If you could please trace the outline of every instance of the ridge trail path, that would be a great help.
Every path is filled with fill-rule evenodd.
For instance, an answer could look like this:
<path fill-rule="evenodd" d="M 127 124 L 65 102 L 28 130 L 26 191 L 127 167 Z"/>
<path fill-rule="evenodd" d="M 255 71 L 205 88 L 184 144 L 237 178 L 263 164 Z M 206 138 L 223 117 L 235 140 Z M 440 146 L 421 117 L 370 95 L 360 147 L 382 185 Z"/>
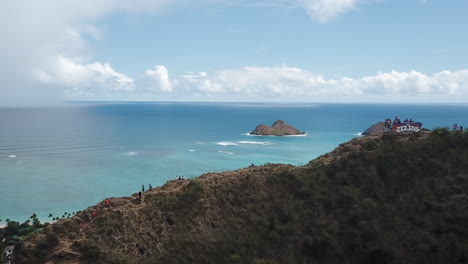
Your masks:
<path fill-rule="evenodd" d="M 142 201 L 138 203 L 137 201 L 138 193 L 134 193 L 129 197 L 119 197 L 109 198 L 111 207 L 109 209 L 105 202 L 105 199 L 96 205 L 87 208 L 69 219 L 61 219 L 53 225 L 62 225 L 69 226 L 71 225 L 78 226 L 76 232 L 72 232 L 66 236 L 61 237 L 59 245 L 56 248 L 51 256 L 54 259 L 61 259 L 63 264 L 77 264 L 80 253 L 73 249 L 73 244 L 77 241 L 83 241 L 89 238 L 92 230 L 91 225 L 96 225 L 100 218 L 104 218 L 109 214 L 119 211 L 128 213 L 132 212 L 138 215 L 140 210 L 147 208 L 148 206 L 152 206 L 151 202 L 146 204 L 145 200 L 145 196 L 173 196 L 183 191 L 183 190 L 190 182 L 190 180 L 172 180 L 165 183 L 163 186 L 157 187 L 142 193 Z M 88 215 L 95 211 L 97 212 L 97 216 L 90 219 L 88 219 Z M 47 264 L 53 264 L 50 260 Z"/>

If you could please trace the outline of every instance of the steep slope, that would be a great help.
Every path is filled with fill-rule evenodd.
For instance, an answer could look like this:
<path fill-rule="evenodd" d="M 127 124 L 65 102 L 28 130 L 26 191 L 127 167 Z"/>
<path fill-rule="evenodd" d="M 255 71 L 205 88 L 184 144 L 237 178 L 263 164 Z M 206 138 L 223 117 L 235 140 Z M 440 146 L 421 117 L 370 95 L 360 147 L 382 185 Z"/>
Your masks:
<path fill-rule="evenodd" d="M 379 122 L 366 129 L 363 133 L 362 131 L 362 135 L 367 135 L 380 134 L 380 135 L 384 133 L 385 129 L 385 123 L 383 122 Z"/>
<path fill-rule="evenodd" d="M 16 263 L 113 263 L 468 263 L 468 194 L 468 134 L 449 132 L 441 128 L 422 138 L 370 137 L 358 138 L 339 146 L 336 150 L 301 167 L 273 164 L 219 173 L 208 173 L 189 181 L 170 181 L 161 187 L 145 193 L 142 202 L 138 203 L 136 196 L 111 199 L 112 209 L 108 210 L 104 203 L 89 208 L 70 219 L 58 221 L 18 247 L 16 254 Z M 96 218 L 88 220 L 86 216 L 89 212 L 100 209 Z"/>

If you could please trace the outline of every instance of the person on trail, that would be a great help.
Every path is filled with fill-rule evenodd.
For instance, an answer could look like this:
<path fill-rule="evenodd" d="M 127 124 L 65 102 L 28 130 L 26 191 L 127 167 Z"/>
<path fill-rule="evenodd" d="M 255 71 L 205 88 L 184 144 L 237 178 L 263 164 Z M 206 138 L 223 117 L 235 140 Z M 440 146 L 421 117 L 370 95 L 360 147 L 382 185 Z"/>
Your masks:
<path fill-rule="evenodd" d="M 461 130 L 459 131 L 463 131 L 463 126 L 461 124 L 459 129 Z"/>
<path fill-rule="evenodd" d="M 109 210 L 111 207 L 109 198 L 106 198 L 105 203 Z"/>
<path fill-rule="evenodd" d="M 11 257 L 12 253 L 11 250 L 7 250 L 5 254 L 7 262 L 9 264 L 11 263 Z"/>
<path fill-rule="evenodd" d="M 401 123 L 400 117 L 398 114 L 395 118 L 395 119 L 394 123 L 398 123 L 396 124 Z"/>
<path fill-rule="evenodd" d="M 93 211 L 92 215 L 94 218 L 97 217 L 97 212 L 95 211 Z"/>
<path fill-rule="evenodd" d="M 142 194 L 141 190 L 138 194 L 138 198 L 137 199 L 138 203 L 141 203 L 142 198 Z"/>
<path fill-rule="evenodd" d="M 152 189 L 152 185 L 150 183 L 149 185 L 149 189 L 151 192 Z"/>
<path fill-rule="evenodd" d="M 456 123 L 452 126 L 453 130 L 457 130 L 458 125 L 456 124 L 458 123 Z"/>
<path fill-rule="evenodd" d="M 143 183 L 142 188 L 142 192 L 145 192 L 145 187 Z"/>

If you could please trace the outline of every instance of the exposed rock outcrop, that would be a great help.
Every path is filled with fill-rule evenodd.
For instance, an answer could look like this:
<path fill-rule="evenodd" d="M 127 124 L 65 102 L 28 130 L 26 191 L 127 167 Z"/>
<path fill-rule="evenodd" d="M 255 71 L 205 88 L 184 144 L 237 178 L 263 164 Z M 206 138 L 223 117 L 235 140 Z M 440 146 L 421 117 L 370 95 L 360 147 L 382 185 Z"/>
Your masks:
<path fill-rule="evenodd" d="M 271 127 L 266 125 L 262 124 L 256 127 L 250 134 L 255 135 L 272 135 L 277 136 L 296 135 L 302 135 L 306 133 L 301 131 L 287 124 L 282 120 L 277 120 Z"/>
<path fill-rule="evenodd" d="M 383 134 L 384 132 L 385 127 L 385 123 L 383 122 L 379 122 L 371 126 L 360 135 L 376 135 Z"/>

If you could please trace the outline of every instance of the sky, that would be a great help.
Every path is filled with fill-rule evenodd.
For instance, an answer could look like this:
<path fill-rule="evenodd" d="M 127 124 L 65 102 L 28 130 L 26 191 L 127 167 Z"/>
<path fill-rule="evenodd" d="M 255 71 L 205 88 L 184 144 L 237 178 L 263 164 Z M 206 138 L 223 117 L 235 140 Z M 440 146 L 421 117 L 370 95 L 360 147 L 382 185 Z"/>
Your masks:
<path fill-rule="evenodd" d="M 53 105 L 69 101 L 190 101 L 213 102 L 302 102 L 359 103 L 363 102 L 466 103 L 468 98 L 468 0 L 216 0 L 0 0 L 0 106 Z"/>

